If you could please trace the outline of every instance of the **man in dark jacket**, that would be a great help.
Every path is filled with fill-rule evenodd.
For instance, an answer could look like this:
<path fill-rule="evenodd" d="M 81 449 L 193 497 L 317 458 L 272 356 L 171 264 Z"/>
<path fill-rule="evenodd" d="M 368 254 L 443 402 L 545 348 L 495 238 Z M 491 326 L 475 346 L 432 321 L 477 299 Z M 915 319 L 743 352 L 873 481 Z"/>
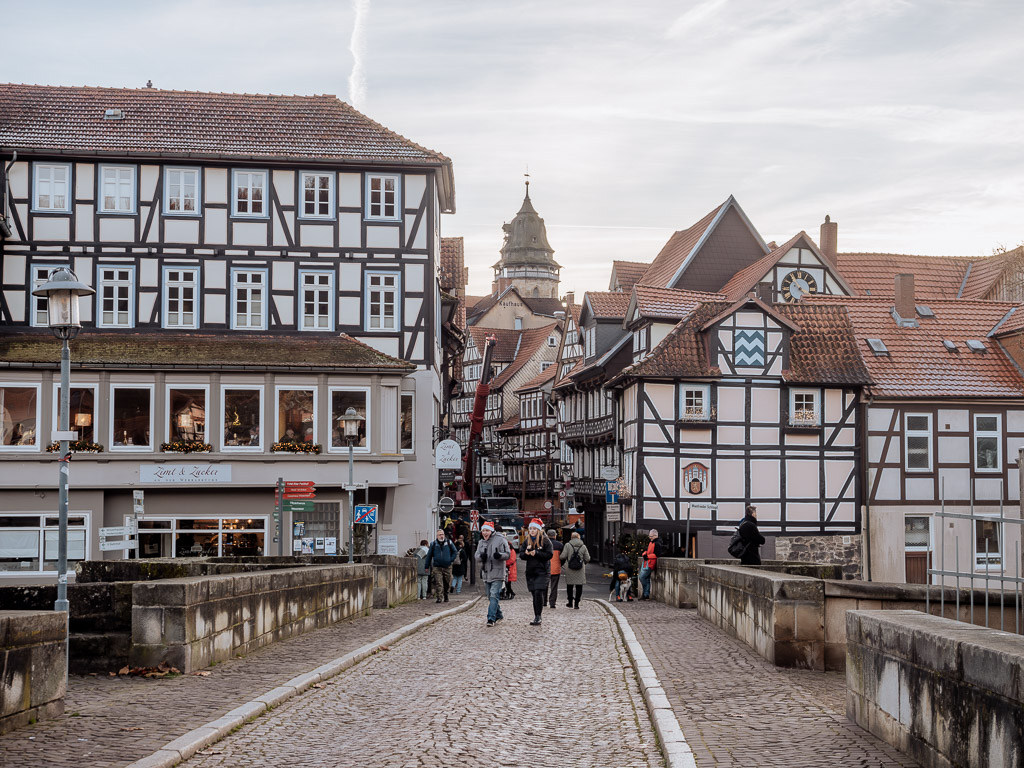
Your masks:
<path fill-rule="evenodd" d="M 452 565 L 458 553 L 452 542 L 448 541 L 444 529 L 438 529 L 435 541 L 431 543 L 427 554 L 426 565 L 430 570 L 437 603 L 444 602 L 448 602 L 452 579 Z"/>
<path fill-rule="evenodd" d="M 746 513 L 739 526 L 738 531 L 746 546 L 740 560 L 741 565 L 761 565 L 759 547 L 765 543 L 765 538 L 759 532 L 756 519 L 756 506 L 747 504 Z"/>

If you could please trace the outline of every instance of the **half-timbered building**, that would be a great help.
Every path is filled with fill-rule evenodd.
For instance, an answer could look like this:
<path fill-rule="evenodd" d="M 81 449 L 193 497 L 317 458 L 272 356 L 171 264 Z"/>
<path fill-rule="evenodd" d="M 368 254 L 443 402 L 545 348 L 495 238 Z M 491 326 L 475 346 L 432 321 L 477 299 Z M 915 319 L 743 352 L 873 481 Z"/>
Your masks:
<path fill-rule="evenodd" d="M 379 505 L 380 534 L 397 536 L 402 551 L 432 528 L 434 472 L 430 436 L 439 419 L 441 339 L 438 269 L 440 214 L 454 211 L 453 169 L 449 159 L 386 129 L 332 96 L 265 96 L 130 89 L 2 85 L 0 89 L 0 216 L 6 224 L 0 236 L 0 393 L 4 422 L 0 461 L 2 536 L 17 530 L 16 552 L 0 568 L 21 575 L 53 573 L 51 537 L 57 473 L 48 438 L 56 423 L 58 353 L 47 329 L 46 302 L 30 294 L 55 267 L 69 267 L 97 293 L 83 302 L 83 332 L 72 344 L 72 419 L 81 441 L 72 466 L 73 559 L 100 557 L 96 533 L 101 526 L 123 525 L 132 508 L 132 490 L 145 490 L 146 521 L 139 556 L 291 552 L 295 521 L 323 548 L 331 537 L 344 542 L 342 481 L 348 452 L 337 419 L 351 406 L 366 419 L 355 449 L 359 497 Z M 316 482 L 315 512 L 274 520 L 274 491 L 278 478 Z"/>
<path fill-rule="evenodd" d="M 520 410 L 503 423 L 497 431 L 500 440 L 504 443 L 503 460 L 507 474 L 506 493 L 519 499 L 519 507 L 525 513 L 548 521 L 553 520 L 559 507 L 555 492 L 555 484 L 560 478 L 558 461 L 560 450 L 556 432 L 557 420 L 550 392 L 557 368 L 549 364 L 537 375 L 516 390 Z"/>

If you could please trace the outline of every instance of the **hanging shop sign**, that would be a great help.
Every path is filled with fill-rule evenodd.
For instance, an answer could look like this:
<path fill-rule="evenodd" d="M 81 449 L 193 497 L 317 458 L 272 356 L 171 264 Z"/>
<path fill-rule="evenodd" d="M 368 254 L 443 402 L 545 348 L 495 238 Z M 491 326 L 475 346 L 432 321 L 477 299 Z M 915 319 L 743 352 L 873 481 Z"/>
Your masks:
<path fill-rule="evenodd" d="M 454 440 L 440 440 L 435 451 L 435 458 L 436 468 L 440 470 L 453 470 L 458 471 L 462 469 L 462 452 L 459 443 Z"/>

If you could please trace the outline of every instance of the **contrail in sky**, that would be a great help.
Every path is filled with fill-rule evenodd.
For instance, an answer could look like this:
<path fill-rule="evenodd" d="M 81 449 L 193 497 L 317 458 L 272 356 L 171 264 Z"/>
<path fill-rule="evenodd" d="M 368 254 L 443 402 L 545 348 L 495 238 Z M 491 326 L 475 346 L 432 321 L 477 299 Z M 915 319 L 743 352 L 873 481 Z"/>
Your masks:
<path fill-rule="evenodd" d="M 363 61 L 365 54 L 365 23 L 369 8 L 369 0 L 353 0 L 353 5 L 355 12 L 355 18 L 350 43 L 350 49 L 353 59 L 353 64 L 348 83 L 349 100 L 354 108 L 361 108 L 365 100 L 366 94 L 366 82 L 363 67 Z"/>

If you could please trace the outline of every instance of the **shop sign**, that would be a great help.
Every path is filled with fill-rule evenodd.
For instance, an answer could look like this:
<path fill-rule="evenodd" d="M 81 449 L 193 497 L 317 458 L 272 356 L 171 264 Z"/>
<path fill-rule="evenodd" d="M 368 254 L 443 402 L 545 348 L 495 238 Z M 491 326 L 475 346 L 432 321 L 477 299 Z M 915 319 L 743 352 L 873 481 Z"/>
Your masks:
<path fill-rule="evenodd" d="M 231 483 L 231 464 L 139 464 L 139 481 L 143 483 L 174 484 L 188 484 Z"/>

